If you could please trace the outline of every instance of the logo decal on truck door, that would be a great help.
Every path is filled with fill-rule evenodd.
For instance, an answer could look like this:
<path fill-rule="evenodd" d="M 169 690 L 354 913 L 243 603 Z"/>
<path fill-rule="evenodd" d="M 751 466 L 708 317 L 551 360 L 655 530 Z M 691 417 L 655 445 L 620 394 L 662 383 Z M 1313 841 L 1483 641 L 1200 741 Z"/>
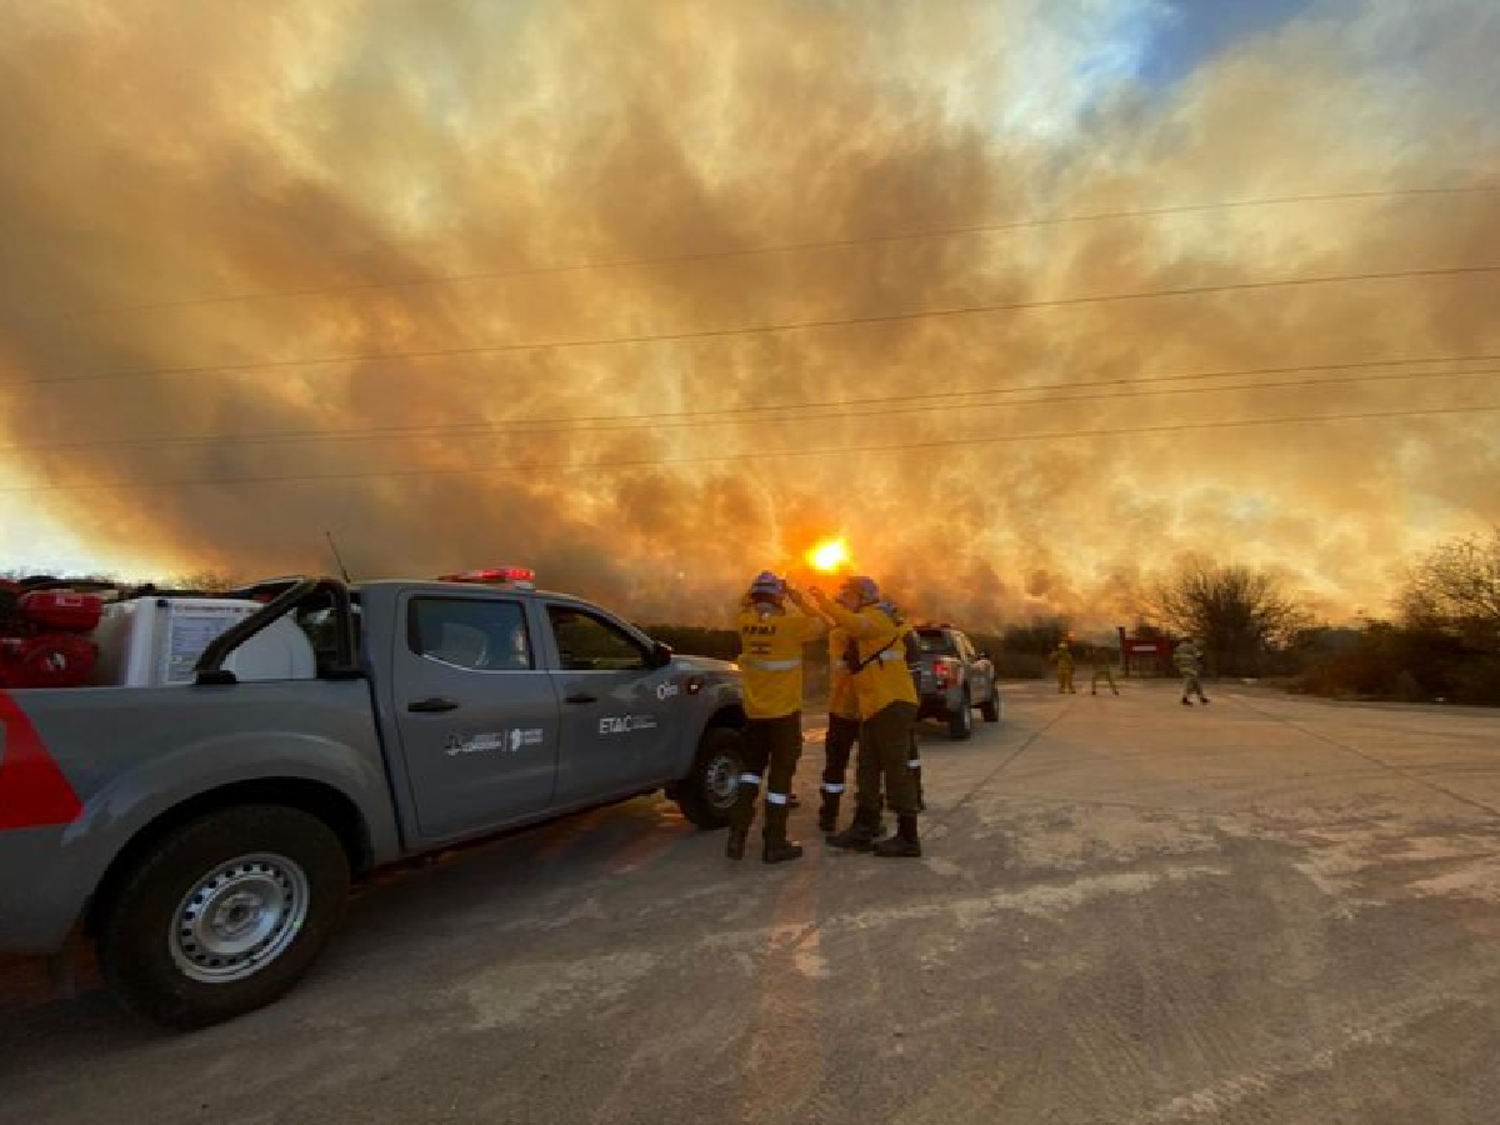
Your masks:
<path fill-rule="evenodd" d="M 465 736 L 454 732 L 447 737 L 444 748 L 445 754 L 450 757 L 466 754 L 501 752 L 515 753 L 525 746 L 540 745 L 544 740 L 544 728 L 518 729 L 506 731 L 477 733 Z"/>
<path fill-rule="evenodd" d="M 608 716 L 600 719 L 599 728 L 600 734 L 605 736 L 630 733 L 634 731 L 655 729 L 657 725 L 656 717 L 649 714 L 640 715 Z"/>

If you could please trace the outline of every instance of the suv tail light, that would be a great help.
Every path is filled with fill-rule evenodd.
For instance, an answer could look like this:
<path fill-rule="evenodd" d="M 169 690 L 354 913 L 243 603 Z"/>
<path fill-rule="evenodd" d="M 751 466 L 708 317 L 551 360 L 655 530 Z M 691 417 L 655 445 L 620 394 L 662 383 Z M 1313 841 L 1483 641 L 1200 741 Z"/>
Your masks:
<path fill-rule="evenodd" d="M 949 657 L 943 657 L 934 662 L 934 673 L 938 686 L 944 688 L 952 687 L 958 682 L 959 670 L 958 662 Z"/>

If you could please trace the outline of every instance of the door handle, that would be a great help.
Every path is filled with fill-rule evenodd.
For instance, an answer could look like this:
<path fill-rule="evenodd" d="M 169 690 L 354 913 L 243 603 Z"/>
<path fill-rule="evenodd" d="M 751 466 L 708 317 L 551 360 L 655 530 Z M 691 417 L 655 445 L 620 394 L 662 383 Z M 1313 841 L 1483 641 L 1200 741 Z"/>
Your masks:
<path fill-rule="evenodd" d="M 585 693 L 576 693 L 566 697 L 565 702 L 572 704 L 587 704 L 594 703 L 598 701 L 596 696 Z"/>
<path fill-rule="evenodd" d="M 427 713 L 444 712 L 457 709 L 460 705 L 458 701 L 447 697 L 431 697 L 409 702 L 406 709 L 410 712 Z"/>

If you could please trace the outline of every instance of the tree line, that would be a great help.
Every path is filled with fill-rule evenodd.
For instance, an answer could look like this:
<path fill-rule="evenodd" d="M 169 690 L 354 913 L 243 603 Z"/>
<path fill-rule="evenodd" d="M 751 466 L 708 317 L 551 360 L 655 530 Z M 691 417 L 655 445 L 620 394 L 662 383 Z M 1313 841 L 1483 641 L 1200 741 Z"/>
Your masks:
<path fill-rule="evenodd" d="M 1203 646 L 1208 675 L 1268 679 L 1294 690 L 1334 697 L 1500 704 L 1500 528 L 1444 542 L 1409 566 L 1391 596 L 1389 616 L 1366 618 L 1354 626 L 1319 623 L 1281 577 L 1249 567 L 1196 556 L 1185 561 L 1143 594 L 1134 631 L 1136 636 L 1194 637 Z M 1048 656 L 1072 634 L 1066 617 L 1016 623 L 997 632 L 970 631 L 971 640 L 993 658 L 1002 677 L 1041 677 L 1050 671 Z M 740 643 L 733 629 L 659 624 L 645 630 L 679 652 L 734 660 Z M 229 577 L 213 572 L 200 572 L 157 583 L 158 587 L 220 592 L 236 585 Z M 1073 643 L 1075 654 L 1086 660 L 1095 648 L 1118 652 L 1114 641 Z"/>

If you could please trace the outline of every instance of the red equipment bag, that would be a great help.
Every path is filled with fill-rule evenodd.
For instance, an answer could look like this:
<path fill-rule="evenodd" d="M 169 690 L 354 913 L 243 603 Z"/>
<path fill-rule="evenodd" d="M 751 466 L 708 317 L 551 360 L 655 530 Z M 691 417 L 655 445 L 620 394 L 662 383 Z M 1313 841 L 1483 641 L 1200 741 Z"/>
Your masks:
<path fill-rule="evenodd" d="M 102 617 L 103 600 L 99 595 L 65 590 L 45 590 L 26 593 L 19 597 L 18 606 L 20 614 L 31 623 L 45 629 L 76 633 L 90 632 L 97 627 Z"/>

